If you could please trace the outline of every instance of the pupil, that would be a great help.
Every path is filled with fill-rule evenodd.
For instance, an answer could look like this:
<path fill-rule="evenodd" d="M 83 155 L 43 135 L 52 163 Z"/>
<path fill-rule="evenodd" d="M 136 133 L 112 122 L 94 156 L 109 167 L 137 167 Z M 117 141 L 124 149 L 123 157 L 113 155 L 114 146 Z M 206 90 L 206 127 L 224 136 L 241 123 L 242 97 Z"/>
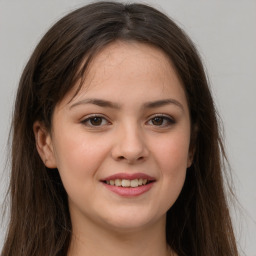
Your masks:
<path fill-rule="evenodd" d="M 96 125 L 96 126 L 101 124 L 102 122 L 102 118 L 100 117 L 94 117 L 90 120 L 92 125 Z"/>
<path fill-rule="evenodd" d="M 162 125 L 163 121 L 163 118 L 161 117 L 155 117 L 154 119 L 153 117 L 152 123 L 155 125 Z"/>

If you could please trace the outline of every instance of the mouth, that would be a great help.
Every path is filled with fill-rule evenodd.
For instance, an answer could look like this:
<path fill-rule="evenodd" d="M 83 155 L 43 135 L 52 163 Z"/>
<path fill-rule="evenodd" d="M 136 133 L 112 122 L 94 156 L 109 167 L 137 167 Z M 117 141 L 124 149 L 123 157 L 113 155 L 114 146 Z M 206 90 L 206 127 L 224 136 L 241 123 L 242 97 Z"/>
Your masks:
<path fill-rule="evenodd" d="M 134 188 L 147 185 L 148 184 L 155 181 L 151 180 L 139 178 L 140 179 L 131 179 L 133 180 L 125 179 L 115 179 L 107 180 L 103 181 L 105 184 L 113 186 L 129 188 Z"/>
<path fill-rule="evenodd" d="M 105 185 L 107 189 L 119 195 L 120 196 L 127 197 L 131 197 L 138 196 L 145 193 L 151 189 L 153 185 L 156 181 L 156 179 L 148 175 L 142 173 L 130 174 L 124 173 L 120 173 L 108 177 L 100 181 Z"/>

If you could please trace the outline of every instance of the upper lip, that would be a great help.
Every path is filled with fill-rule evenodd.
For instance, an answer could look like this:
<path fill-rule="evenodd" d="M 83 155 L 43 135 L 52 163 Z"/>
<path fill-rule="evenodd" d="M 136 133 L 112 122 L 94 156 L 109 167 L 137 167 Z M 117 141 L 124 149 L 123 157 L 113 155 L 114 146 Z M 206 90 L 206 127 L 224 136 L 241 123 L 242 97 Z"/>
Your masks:
<path fill-rule="evenodd" d="M 144 173 L 132 173 L 134 174 L 128 173 L 119 173 L 112 175 L 105 178 L 100 181 L 103 181 L 119 179 L 125 179 L 129 180 L 140 179 L 147 179 L 149 181 L 153 181 L 157 180 L 155 178 Z"/>

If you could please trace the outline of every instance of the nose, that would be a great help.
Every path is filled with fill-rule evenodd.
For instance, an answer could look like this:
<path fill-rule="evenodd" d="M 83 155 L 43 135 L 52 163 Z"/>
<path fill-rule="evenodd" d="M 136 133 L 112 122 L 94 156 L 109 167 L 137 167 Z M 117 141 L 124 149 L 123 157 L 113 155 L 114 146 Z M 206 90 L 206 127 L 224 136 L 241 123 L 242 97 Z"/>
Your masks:
<path fill-rule="evenodd" d="M 127 125 L 118 130 L 115 135 L 115 143 L 112 150 L 112 157 L 117 161 L 122 161 L 131 164 L 142 162 L 148 157 L 149 153 L 149 152 L 143 133 L 139 127 L 135 125 Z"/>

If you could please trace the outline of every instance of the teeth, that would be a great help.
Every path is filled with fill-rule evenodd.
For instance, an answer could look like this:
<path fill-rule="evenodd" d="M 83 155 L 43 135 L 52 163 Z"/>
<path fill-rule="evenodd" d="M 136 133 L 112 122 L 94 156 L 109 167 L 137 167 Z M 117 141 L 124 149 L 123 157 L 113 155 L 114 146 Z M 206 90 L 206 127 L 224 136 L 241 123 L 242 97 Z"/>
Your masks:
<path fill-rule="evenodd" d="M 115 184 L 113 185 L 118 186 L 122 186 L 122 180 L 120 179 L 116 179 L 115 182 Z"/>
<path fill-rule="evenodd" d="M 136 187 L 144 185 L 146 185 L 148 181 L 147 179 L 143 179 L 139 178 L 141 179 L 135 179 L 131 180 L 123 179 L 107 180 L 106 183 L 109 185 L 115 186 L 130 187 Z"/>
<path fill-rule="evenodd" d="M 133 179 L 135 180 L 131 180 L 131 187 L 138 187 L 138 179 Z"/>
<path fill-rule="evenodd" d="M 122 187 L 130 187 L 131 182 L 129 181 L 131 180 L 127 180 L 123 179 L 122 182 Z"/>

